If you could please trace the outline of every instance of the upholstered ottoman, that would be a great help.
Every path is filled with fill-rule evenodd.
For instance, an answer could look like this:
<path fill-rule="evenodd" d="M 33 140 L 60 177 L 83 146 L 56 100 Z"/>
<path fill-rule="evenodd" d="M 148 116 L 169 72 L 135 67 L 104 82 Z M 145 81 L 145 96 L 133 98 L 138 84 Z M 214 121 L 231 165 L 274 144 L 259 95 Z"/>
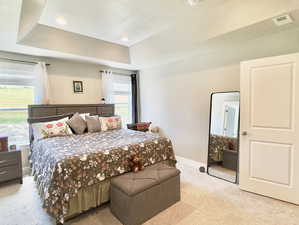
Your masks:
<path fill-rule="evenodd" d="M 125 225 L 139 225 L 170 206 L 180 200 L 180 171 L 174 167 L 170 167 L 164 164 L 157 164 L 153 166 L 148 167 L 141 171 L 136 173 L 128 173 L 112 179 L 111 184 L 110 208 L 112 213 Z"/>

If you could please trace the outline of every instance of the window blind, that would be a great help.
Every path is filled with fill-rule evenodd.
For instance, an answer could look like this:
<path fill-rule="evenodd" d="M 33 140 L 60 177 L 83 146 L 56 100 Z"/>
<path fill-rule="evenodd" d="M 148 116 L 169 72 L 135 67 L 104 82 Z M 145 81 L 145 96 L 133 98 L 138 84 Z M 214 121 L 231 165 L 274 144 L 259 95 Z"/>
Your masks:
<path fill-rule="evenodd" d="M 18 63 L 10 62 L 0 61 L 0 84 L 5 85 L 18 85 L 29 86 L 33 85 L 34 73 L 33 74 L 34 69 L 34 65 Z"/>

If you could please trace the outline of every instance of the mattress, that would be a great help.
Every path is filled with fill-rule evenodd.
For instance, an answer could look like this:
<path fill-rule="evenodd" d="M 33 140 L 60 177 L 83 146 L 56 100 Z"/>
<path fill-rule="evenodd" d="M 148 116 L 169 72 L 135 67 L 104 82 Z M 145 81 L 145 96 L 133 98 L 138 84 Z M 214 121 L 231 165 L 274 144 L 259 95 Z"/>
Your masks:
<path fill-rule="evenodd" d="M 145 167 L 164 161 L 176 162 L 171 141 L 169 139 L 151 134 L 124 129 L 110 131 L 50 138 L 34 141 L 32 144 L 30 160 L 32 165 L 32 170 L 42 199 L 45 207 L 48 213 L 55 217 L 57 221 L 63 223 L 65 218 L 69 213 L 71 199 L 76 199 L 79 193 L 83 190 L 110 179 L 112 177 L 117 176 L 130 171 L 129 159 L 133 154 L 142 159 L 142 162 Z"/>

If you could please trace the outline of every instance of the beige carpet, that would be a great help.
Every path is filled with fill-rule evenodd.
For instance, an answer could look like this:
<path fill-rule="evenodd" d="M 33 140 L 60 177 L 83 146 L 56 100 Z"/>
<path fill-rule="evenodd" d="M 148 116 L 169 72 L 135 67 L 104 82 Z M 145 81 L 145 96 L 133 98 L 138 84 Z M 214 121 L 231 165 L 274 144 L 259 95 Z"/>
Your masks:
<path fill-rule="evenodd" d="M 209 167 L 209 174 L 213 176 L 227 180 L 234 183 L 236 182 L 236 172 L 232 170 L 228 169 L 225 168 L 219 165 L 213 165 Z"/>
<path fill-rule="evenodd" d="M 179 165 L 182 172 L 182 200 L 144 224 L 149 225 L 299 225 L 299 207 L 294 205 L 253 194 L 245 192 L 239 190 L 237 186 L 228 182 L 202 174 L 187 166 Z M 50 225 L 54 224 L 54 220 L 49 217 L 43 210 L 32 177 L 24 177 L 24 185 L 14 184 L 10 184 L 0 187 L 0 225 Z M 109 204 L 84 214 L 66 223 L 68 225 L 118 225 L 122 224 L 110 213 Z"/>

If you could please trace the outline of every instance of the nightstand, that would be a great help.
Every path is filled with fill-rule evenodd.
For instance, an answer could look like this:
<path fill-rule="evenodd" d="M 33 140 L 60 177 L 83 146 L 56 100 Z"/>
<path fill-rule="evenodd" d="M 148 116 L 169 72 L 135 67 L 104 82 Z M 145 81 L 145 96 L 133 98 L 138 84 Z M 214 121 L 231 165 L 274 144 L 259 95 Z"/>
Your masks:
<path fill-rule="evenodd" d="M 7 182 L 5 181 L 19 180 L 21 184 L 23 183 L 22 180 L 22 168 L 21 151 L 10 151 L 8 152 L 0 152 L 0 183 Z"/>

